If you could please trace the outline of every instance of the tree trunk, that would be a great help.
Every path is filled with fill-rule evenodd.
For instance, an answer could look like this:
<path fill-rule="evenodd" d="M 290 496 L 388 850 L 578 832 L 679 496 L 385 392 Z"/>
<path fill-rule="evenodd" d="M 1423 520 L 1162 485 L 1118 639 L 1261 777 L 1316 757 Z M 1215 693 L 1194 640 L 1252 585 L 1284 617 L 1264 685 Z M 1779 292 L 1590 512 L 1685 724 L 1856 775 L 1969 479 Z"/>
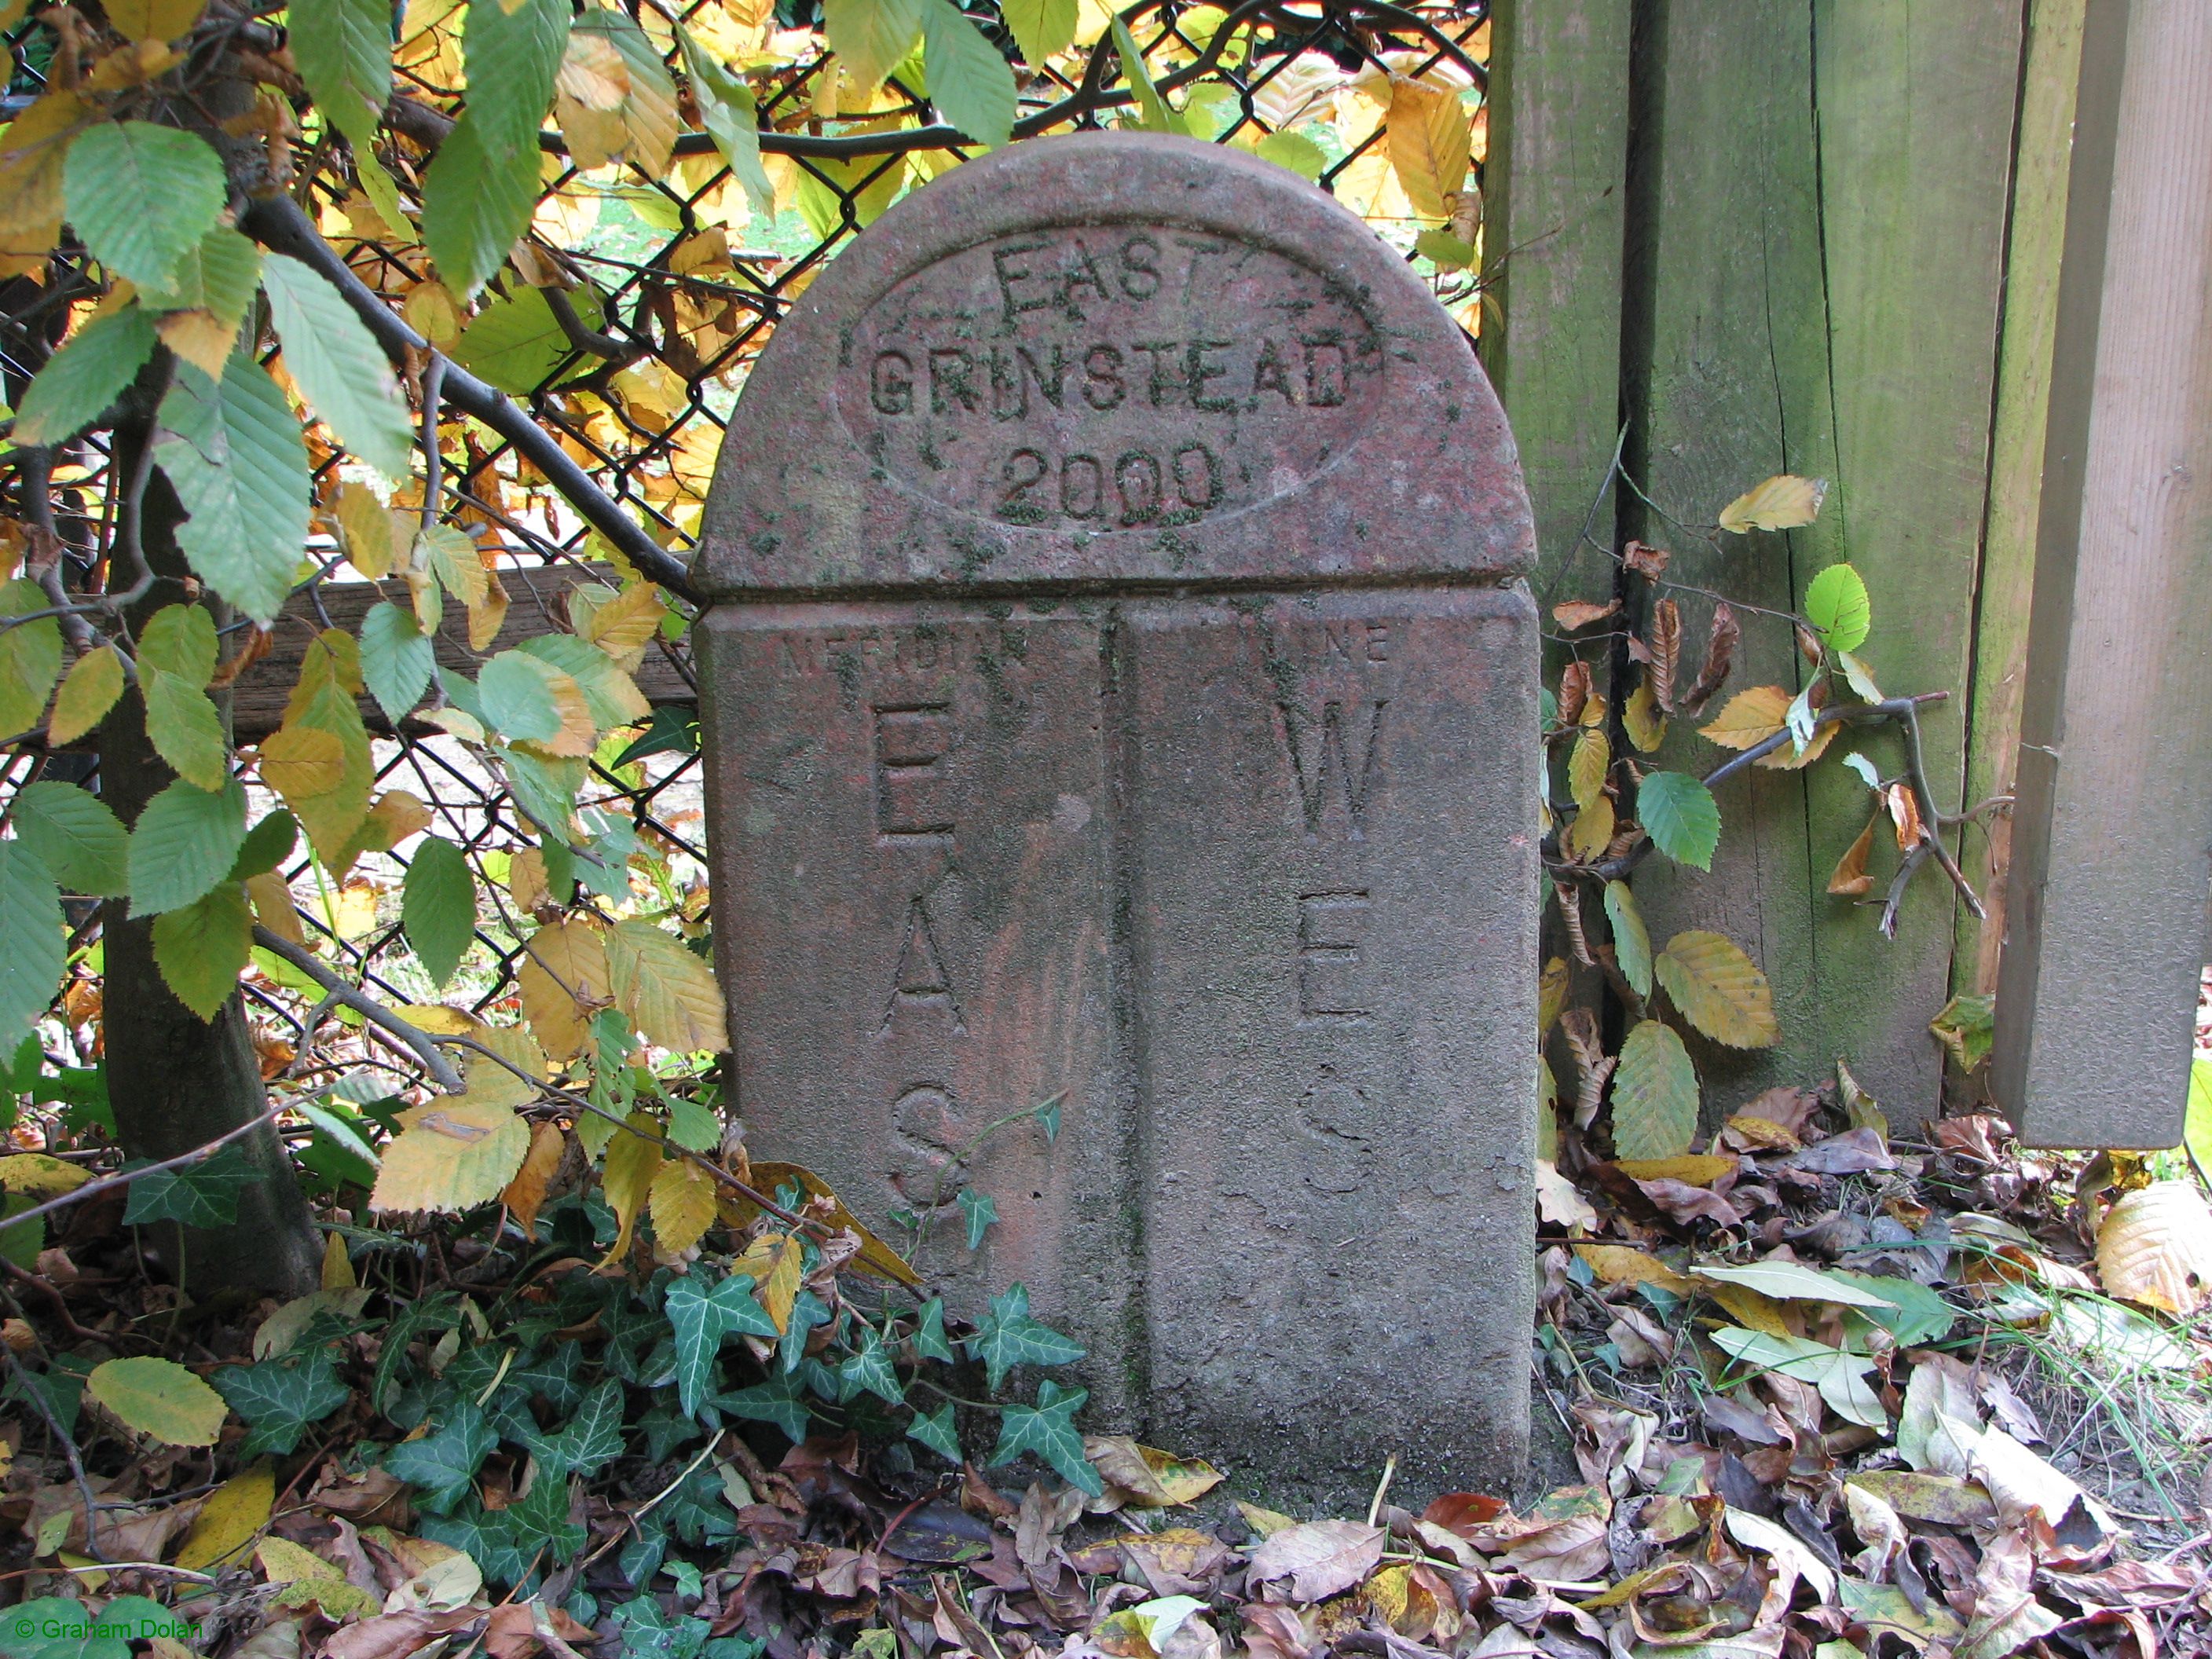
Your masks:
<path fill-rule="evenodd" d="M 171 993 L 154 962 L 151 918 L 130 918 L 125 901 L 110 900 L 103 907 L 106 1054 L 109 1093 L 124 1149 L 134 1157 L 161 1160 L 203 1146 L 266 1111 L 269 1103 L 239 995 L 234 993 L 212 1022 L 204 1022 Z M 235 1288 L 292 1296 L 312 1291 L 319 1283 L 319 1242 L 278 1135 L 266 1125 L 236 1144 L 264 1178 L 240 1191 L 234 1225 L 208 1230 L 162 1226 L 161 1249 L 192 1292 Z M 175 775 L 146 737 L 143 702 L 134 686 L 118 702 L 101 728 L 101 796 L 127 826 Z M 142 533 L 146 558 L 159 580 L 131 616 L 135 629 L 161 607 L 183 601 L 187 568 L 173 533 L 185 515 L 166 479 L 155 469 L 146 488 Z M 134 410 L 116 432 L 112 475 L 119 481 L 133 477 L 140 451 L 151 439 L 151 410 Z M 134 573 L 114 570 L 110 582 L 127 587 Z M 229 696 L 212 691 L 228 726 Z"/>

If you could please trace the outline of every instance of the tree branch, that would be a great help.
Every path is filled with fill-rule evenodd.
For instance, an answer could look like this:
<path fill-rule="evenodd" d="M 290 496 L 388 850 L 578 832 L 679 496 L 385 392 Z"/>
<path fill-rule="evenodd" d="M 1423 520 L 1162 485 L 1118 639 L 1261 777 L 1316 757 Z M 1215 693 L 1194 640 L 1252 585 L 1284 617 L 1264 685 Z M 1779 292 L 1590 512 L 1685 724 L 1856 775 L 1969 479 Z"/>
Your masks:
<path fill-rule="evenodd" d="M 347 982 L 310 952 L 258 923 L 254 929 L 255 943 L 313 978 L 331 998 L 356 1011 L 412 1052 L 443 1091 L 453 1094 L 465 1092 L 465 1081 L 428 1035 L 395 1013 L 390 1008 Z"/>

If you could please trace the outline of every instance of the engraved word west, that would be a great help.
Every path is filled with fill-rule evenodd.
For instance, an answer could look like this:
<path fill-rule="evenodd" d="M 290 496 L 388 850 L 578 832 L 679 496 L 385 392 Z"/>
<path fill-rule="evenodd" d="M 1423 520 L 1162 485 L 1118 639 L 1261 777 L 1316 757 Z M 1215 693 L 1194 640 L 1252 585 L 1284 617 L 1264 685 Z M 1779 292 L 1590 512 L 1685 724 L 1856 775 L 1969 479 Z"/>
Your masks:
<path fill-rule="evenodd" d="M 1318 271 L 1272 252 L 1170 227 L 1045 232 L 994 239 L 930 266 L 893 288 L 854 325 L 841 348 L 836 408 L 856 442 L 895 479 L 931 498 L 1010 525 L 1067 526 L 1097 532 L 1190 525 L 1298 488 L 1335 459 L 1380 392 L 1385 356 L 1356 301 Z"/>

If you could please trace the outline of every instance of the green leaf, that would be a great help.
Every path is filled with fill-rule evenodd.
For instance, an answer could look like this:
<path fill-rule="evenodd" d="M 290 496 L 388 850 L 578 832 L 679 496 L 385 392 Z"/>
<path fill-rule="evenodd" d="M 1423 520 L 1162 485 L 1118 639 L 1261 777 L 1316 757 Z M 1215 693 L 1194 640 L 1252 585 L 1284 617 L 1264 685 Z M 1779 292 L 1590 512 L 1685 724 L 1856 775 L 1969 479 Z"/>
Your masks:
<path fill-rule="evenodd" d="M 227 738 L 219 712 L 209 696 L 194 684 L 157 668 L 141 665 L 141 686 L 148 737 L 158 754 L 188 783 L 208 793 L 221 790 L 229 775 Z"/>
<path fill-rule="evenodd" d="M 708 1152 L 719 1147 L 722 1132 L 721 1121 L 713 1109 L 686 1095 L 667 1097 L 669 1114 L 667 1134 L 678 1145 L 692 1151 Z"/>
<path fill-rule="evenodd" d="M 1855 1314 L 1887 1331 L 1899 1349 L 1923 1346 L 1947 1337 L 1955 1322 L 1956 1314 L 1938 1292 L 1913 1280 L 1837 1270 L 1831 1276 L 1889 1301 L 1891 1307 L 1863 1307 Z"/>
<path fill-rule="evenodd" d="M 22 1032 L 43 1014 L 56 994 L 66 961 L 65 927 L 57 883 L 42 859 L 25 842 L 0 842 L 0 1042 L 12 1048 Z"/>
<path fill-rule="evenodd" d="M 1652 952 L 1648 932 L 1627 884 L 1618 880 L 1607 883 L 1603 903 L 1613 933 L 1616 961 L 1623 975 L 1639 997 L 1650 997 L 1652 988 Z"/>
<path fill-rule="evenodd" d="M 2201 1171 L 2212 1175 L 2212 1060 L 2201 1058 L 2192 1060 L 2185 1118 L 2185 1145 Z"/>
<path fill-rule="evenodd" d="M 309 526 L 309 473 L 301 426 L 280 390 L 259 364 L 242 355 L 233 357 L 220 384 L 188 362 L 176 364 L 176 382 L 161 405 L 159 422 L 171 435 L 158 441 L 155 455 L 191 518 L 176 532 L 192 568 L 232 603 L 258 621 L 271 622 L 283 607 L 302 557 Z"/>
<path fill-rule="evenodd" d="M 361 150 L 369 148 L 392 93 L 392 15 L 385 0 L 289 0 L 287 16 L 289 40 L 296 68 L 319 111 Z"/>
<path fill-rule="evenodd" d="M 923 28 L 923 0 L 823 0 L 823 13 L 830 49 L 838 56 L 849 82 L 862 96 L 872 91 L 913 52 Z"/>
<path fill-rule="evenodd" d="M 58 619 L 48 617 L 0 629 L 0 739 L 29 732 L 40 723 L 61 666 L 62 641 Z M 28 615 L 48 607 L 51 600 L 36 582 L 19 578 L 0 585 L 0 617 Z"/>
<path fill-rule="evenodd" d="M 228 879 L 240 882 L 275 869 L 291 853 L 297 842 L 299 826 L 296 818 L 280 807 L 266 815 L 249 830 L 228 872 Z"/>
<path fill-rule="evenodd" d="M 963 1460 L 955 1424 L 955 1407 L 947 1401 L 933 1414 L 916 1412 L 907 1430 L 907 1435 L 957 1465 Z"/>
<path fill-rule="evenodd" d="M 561 730 L 562 718 L 552 696 L 553 677 L 562 672 L 535 654 L 510 648 L 499 653 L 487 661 L 478 677 L 477 690 L 488 724 L 504 738 L 542 742 L 554 738 Z"/>
<path fill-rule="evenodd" d="M 1871 617 L 1870 599 L 1863 580 L 1850 563 L 1838 563 L 1826 568 L 1815 575 L 1806 591 L 1805 617 L 1822 636 L 1826 647 L 1835 652 L 1856 652 L 1870 634 Z"/>
<path fill-rule="evenodd" d="M 415 436 L 406 403 L 384 354 L 363 322 L 329 281 L 298 259 L 272 252 L 264 259 L 263 283 L 287 368 L 311 408 L 355 456 L 397 483 L 410 475 Z"/>
<path fill-rule="evenodd" d="M 674 1333 L 679 1401 L 687 1414 L 695 1413 L 713 1385 L 714 1366 L 725 1336 L 736 1332 L 774 1339 L 779 1334 L 773 1321 L 752 1295 L 754 1281 L 748 1274 L 732 1275 L 708 1290 L 696 1273 L 677 1277 L 668 1286 L 663 1309 Z"/>
<path fill-rule="evenodd" d="M 1994 997 L 1990 995 L 1960 994 L 1954 997 L 1930 1023 L 1930 1031 L 1943 1043 L 1962 1071 L 1970 1073 L 1988 1059 L 1994 1041 Z"/>
<path fill-rule="evenodd" d="M 1009 142 L 1017 105 L 1017 89 L 1012 70 L 1005 58 L 951 0 L 924 0 L 921 19 L 925 72 L 928 96 L 944 118 L 980 143 L 994 149 Z"/>
<path fill-rule="evenodd" d="M 168 289 L 185 253 L 213 226 L 227 198 L 223 165 L 213 149 L 197 135 L 143 121 L 98 125 L 80 134 L 70 145 L 63 165 L 65 214 L 96 259 L 142 289 Z"/>
<path fill-rule="evenodd" d="M 945 1333 L 944 1304 L 941 1297 L 933 1297 L 922 1308 L 911 1340 L 918 1358 L 952 1363 L 956 1358 Z"/>
<path fill-rule="evenodd" d="M 181 780 L 163 788 L 143 810 L 131 834 L 128 854 L 133 916 L 176 909 L 196 901 L 225 878 L 246 837 L 244 787 L 232 778 L 220 792 L 204 792 Z"/>
<path fill-rule="evenodd" d="M 622 1382 L 608 1377 L 582 1400 L 571 1420 L 557 1433 L 535 1435 L 526 1443 L 540 1465 L 539 1479 L 563 1479 L 571 1474 L 591 1476 L 623 1454 L 625 1397 Z"/>
<path fill-rule="evenodd" d="M 1732 1047 L 1747 1049 L 1768 1047 L 1778 1041 L 1779 1029 L 1773 1010 L 1771 986 L 1759 969 L 1741 948 L 1723 935 L 1703 930 L 1688 930 L 1672 938 L 1654 963 L 1655 975 L 1683 1014 L 1704 1036 Z"/>
<path fill-rule="evenodd" d="M 213 1383 L 232 1408 L 250 1427 L 240 1455 L 288 1455 L 295 1449 L 308 1427 L 328 1417 L 351 1399 L 351 1391 L 337 1376 L 335 1353 L 326 1344 L 248 1366 L 228 1366 L 216 1372 Z"/>
<path fill-rule="evenodd" d="M 1003 0 L 1002 15 L 1015 39 L 1024 63 L 1036 68 L 1073 43 L 1079 21 L 1079 0 Z"/>
<path fill-rule="evenodd" d="M 1091 1495 L 1103 1496 L 1103 1481 L 1085 1455 L 1081 1435 L 1073 1424 L 1073 1415 L 1087 1400 L 1087 1389 L 1066 1389 L 1052 1379 L 1042 1382 L 1036 1407 L 1009 1406 L 1002 1411 L 1000 1438 L 990 1462 L 993 1467 L 1004 1464 L 1025 1453 L 1038 1455 L 1073 1486 Z"/>
<path fill-rule="evenodd" d="M 139 665 L 159 669 L 197 690 L 206 687 L 215 674 L 218 661 L 218 637 L 212 617 L 204 606 L 195 604 L 166 605 L 148 622 L 139 635 Z"/>
<path fill-rule="evenodd" d="M 442 143 L 424 180 L 422 225 L 426 244 L 447 283 L 464 297 L 473 295 L 498 269 L 534 213 L 539 186 L 538 128 L 550 103 L 572 15 L 562 0 L 521 0 L 510 15 L 499 0 L 471 0 L 465 40 L 469 98 L 460 121 Z"/>
<path fill-rule="evenodd" d="M 454 360 L 495 387 L 517 396 L 530 396 L 549 382 L 574 350 L 541 289 L 526 286 L 507 297 L 491 299 L 464 328 L 453 355 Z M 586 327 L 599 327 L 605 316 L 595 289 L 580 286 L 569 298 Z"/>
<path fill-rule="evenodd" d="M 221 1149 L 195 1164 L 168 1170 L 155 1170 L 135 1179 L 127 1189 L 128 1198 L 123 1220 L 129 1226 L 171 1222 L 203 1230 L 235 1224 L 237 1200 L 244 1189 L 260 1182 L 264 1175 L 235 1144 Z M 128 1162 L 122 1167 L 125 1174 L 146 1168 L 149 1159 Z"/>
<path fill-rule="evenodd" d="M 260 283 L 261 257 L 259 248 L 242 234 L 219 223 L 206 232 L 180 260 L 173 283 L 166 289 L 141 289 L 138 298 L 141 307 L 157 313 L 202 308 L 234 331 L 242 323 Z"/>
<path fill-rule="evenodd" d="M 450 841 L 427 835 L 419 842 L 406 870 L 401 919 L 408 939 L 435 984 L 442 988 L 452 978 L 473 938 L 477 895 L 474 878 L 461 848 Z"/>
<path fill-rule="evenodd" d="M 874 1328 L 862 1324 L 852 1352 L 838 1366 L 840 1399 L 849 1401 L 865 1390 L 895 1406 L 904 1404 L 903 1391 L 898 1381 L 890 1351 Z"/>
<path fill-rule="evenodd" d="M 963 1188 L 957 1195 L 957 1200 L 966 1223 L 967 1248 L 972 1252 L 979 1249 L 988 1228 L 999 1219 L 994 1201 L 989 1194 L 971 1188 Z"/>
<path fill-rule="evenodd" d="M 749 87 L 715 62 L 680 24 L 675 29 L 703 125 L 746 194 L 752 213 L 773 221 L 775 210 L 775 189 L 761 159 L 756 101 Z M 1068 7 L 1072 31 L 1074 0 L 1048 0 Z"/>
<path fill-rule="evenodd" d="M 436 664 L 433 641 L 424 634 L 411 611 L 380 600 L 364 617 L 359 631 L 362 677 L 380 708 L 394 726 L 417 705 L 427 690 Z"/>
<path fill-rule="evenodd" d="M 715 1395 L 713 1403 L 721 1410 L 745 1420 L 767 1422 L 780 1429 L 794 1444 L 803 1443 L 808 1433 L 809 1413 L 801 1387 L 796 1378 L 778 1374 L 765 1383 Z"/>
<path fill-rule="evenodd" d="M 1645 1019 L 1632 1029 L 1624 1042 L 1612 1088 L 1612 1126 L 1615 1157 L 1626 1159 L 1665 1158 L 1687 1152 L 1697 1131 L 1699 1098 L 1696 1072 L 1680 1036 L 1662 1021 Z"/>
<path fill-rule="evenodd" d="M 155 961 L 163 978 L 178 998 L 204 1021 L 211 1021 L 236 988 L 238 977 L 252 956 L 252 915 L 246 890 L 240 883 L 226 881 L 186 906 L 162 912 L 155 917 L 152 933 Z"/>
<path fill-rule="evenodd" d="M 470 1490 L 472 1478 L 496 1443 L 497 1436 L 474 1401 L 464 1397 L 449 1408 L 439 1430 L 419 1439 L 404 1442 L 389 1449 L 382 1465 L 390 1474 L 416 1486 L 419 1504 L 436 1513 L 446 1513 Z"/>
<path fill-rule="evenodd" d="M 469 113 L 493 157 L 524 151 L 534 157 L 539 153 L 540 128 L 550 105 L 570 31 L 573 13 L 566 0 L 470 0 L 464 43 Z"/>
<path fill-rule="evenodd" d="M 1152 82 L 1146 69 L 1144 60 L 1126 23 L 1116 15 L 1112 20 L 1112 33 L 1122 71 L 1135 96 L 1142 130 L 1174 134 L 1185 134 L 1183 120 L 1170 108 Z"/>
<path fill-rule="evenodd" d="M 1711 792 L 1701 781 L 1684 774 L 1668 771 L 1647 772 L 1638 789 L 1638 811 L 1644 827 L 1659 850 L 1676 861 L 1709 871 L 1720 830 L 1720 813 Z"/>
<path fill-rule="evenodd" d="M 1067 1364 L 1083 1358 L 1087 1351 L 1083 1346 L 1033 1318 L 1030 1314 L 1028 1291 L 1018 1281 L 993 1300 L 988 1312 L 978 1324 L 977 1334 L 966 1344 L 970 1357 L 985 1362 L 990 1387 L 994 1391 L 1001 1385 L 1008 1370 L 1018 1364 L 1051 1365 Z"/>
<path fill-rule="evenodd" d="M 1740 1363 L 1815 1384 L 1830 1407 L 1849 1421 L 1886 1431 L 1889 1425 L 1887 1413 L 1866 1379 L 1875 1362 L 1802 1337 L 1773 1336 L 1735 1327 L 1721 1327 L 1711 1333 L 1715 1343 Z"/>
<path fill-rule="evenodd" d="M 562 672 L 576 681 L 596 726 L 602 731 L 648 719 L 652 710 L 632 679 L 605 653 L 573 633 L 550 632 L 523 641 L 516 648 Z"/>
<path fill-rule="evenodd" d="M 23 844 L 34 853 L 57 882 L 70 892 L 94 896 L 114 896 L 127 892 L 127 833 L 106 803 L 78 786 L 48 779 L 27 785 L 15 797 L 13 820 Z"/>
<path fill-rule="evenodd" d="M 1773 1299 L 1826 1302 L 1867 1310 L 1891 1310 L 1899 1305 L 1879 1281 L 1858 1282 L 1794 1261 L 1767 1260 L 1736 1266 L 1700 1264 L 1692 1270 L 1698 1278 L 1741 1286 Z"/>
<path fill-rule="evenodd" d="M 133 304 L 87 322 L 52 356 L 26 387 L 16 417 L 13 441 L 19 445 L 52 445 L 64 441 L 92 422 L 116 400 L 151 355 L 157 338 L 155 324 L 142 308 Z"/>

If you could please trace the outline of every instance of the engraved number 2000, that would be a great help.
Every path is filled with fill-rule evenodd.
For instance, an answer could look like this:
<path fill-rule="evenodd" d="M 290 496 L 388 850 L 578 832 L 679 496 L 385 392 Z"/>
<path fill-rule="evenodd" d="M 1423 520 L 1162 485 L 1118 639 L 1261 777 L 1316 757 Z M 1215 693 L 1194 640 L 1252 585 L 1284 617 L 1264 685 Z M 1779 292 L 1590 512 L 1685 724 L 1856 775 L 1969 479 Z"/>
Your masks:
<path fill-rule="evenodd" d="M 1223 495 L 1219 460 L 1206 445 L 1191 442 L 1165 458 L 1147 451 L 1130 448 L 1111 459 L 1085 453 L 1069 453 L 1055 461 L 1041 450 L 1025 447 L 1013 450 L 1003 465 L 1000 515 L 1013 524 L 1038 524 L 1058 515 L 1080 521 L 1103 520 L 1123 528 L 1158 522 L 1187 522 L 1215 506 Z"/>

